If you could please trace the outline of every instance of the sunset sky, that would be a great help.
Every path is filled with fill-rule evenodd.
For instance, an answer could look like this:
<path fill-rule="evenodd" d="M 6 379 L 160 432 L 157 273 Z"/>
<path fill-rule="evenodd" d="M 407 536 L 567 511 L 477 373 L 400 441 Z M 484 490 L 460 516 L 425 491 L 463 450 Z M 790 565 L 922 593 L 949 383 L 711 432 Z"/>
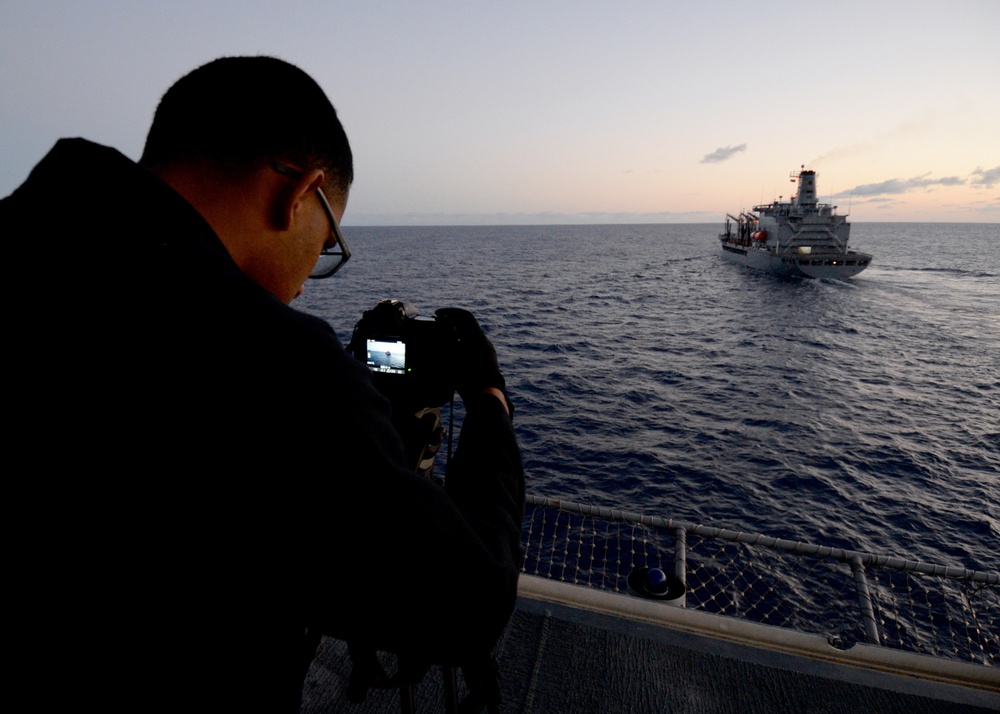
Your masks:
<path fill-rule="evenodd" d="M 568 0 L 429 2 L 112 1 L 2 0 L 0 15 L 0 196 L 9 194 L 58 138 L 79 135 L 114 147 L 137 159 L 156 103 L 166 88 L 184 73 L 220 55 L 268 53 L 304 68 L 324 87 L 340 114 L 355 151 L 356 177 L 344 225 L 673 222 L 722 222 L 726 214 L 793 193 L 788 174 L 803 165 L 817 171 L 820 199 L 837 205 L 855 221 L 1000 221 L 1000 0 L 852 0 L 830 3 L 734 0 L 589 2 Z M 296 111 L 295 96 L 261 97 Z"/>

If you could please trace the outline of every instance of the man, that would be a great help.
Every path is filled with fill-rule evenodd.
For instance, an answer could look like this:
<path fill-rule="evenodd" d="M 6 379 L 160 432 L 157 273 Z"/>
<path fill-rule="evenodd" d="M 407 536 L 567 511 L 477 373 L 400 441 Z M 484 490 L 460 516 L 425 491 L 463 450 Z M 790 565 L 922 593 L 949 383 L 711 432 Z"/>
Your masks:
<path fill-rule="evenodd" d="M 108 707 L 296 711 L 301 693 L 303 632 L 310 628 L 421 659 L 451 664 L 480 660 L 495 642 L 513 607 L 518 569 L 523 473 L 496 353 L 472 316 L 458 309 L 441 314 L 460 340 L 455 369 L 467 415 L 444 488 L 414 475 L 391 423 L 389 404 L 374 390 L 368 370 L 344 350 L 327 323 L 288 307 L 310 275 L 330 275 L 350 256 L 339 228 L 354 175 L 351 149 L 335 110 L 314 80 L 289 63 L 266 57 L 233 57 L 209 62 L 176 82 L 159 104 L 138 166 L 115 150 L 78 139 L 60 141 L 0 208 L 9 300 L 6 311 L 9 589 L 13 591 L 22 663 L 46 709 L 57 700 Z M 58 652 L 71 645 L 68 662 Z"/>

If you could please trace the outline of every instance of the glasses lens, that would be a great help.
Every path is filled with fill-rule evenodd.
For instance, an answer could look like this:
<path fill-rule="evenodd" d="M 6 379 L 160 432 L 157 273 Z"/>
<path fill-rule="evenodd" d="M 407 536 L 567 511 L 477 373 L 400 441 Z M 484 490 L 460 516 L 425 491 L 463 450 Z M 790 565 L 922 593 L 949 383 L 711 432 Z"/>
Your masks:
<path fill-rule="evenodd" d="M 310 274 L 310 278 L 317 279 L 325 278 L 334 274 L 341 266 L 345 261 L 344 254 L 337 249 L 333 251 L 324 251 L 319 257 Z"/>

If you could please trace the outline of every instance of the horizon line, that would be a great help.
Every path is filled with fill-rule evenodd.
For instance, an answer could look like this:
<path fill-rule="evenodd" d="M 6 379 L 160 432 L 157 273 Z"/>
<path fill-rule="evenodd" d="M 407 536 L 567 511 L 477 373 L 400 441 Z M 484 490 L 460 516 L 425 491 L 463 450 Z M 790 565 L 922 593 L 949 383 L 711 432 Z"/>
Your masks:
<path fill-rule="evenodd" d="M 611 225 L 712 225 L 724 222 L 724 218 L 707 218 L 708 214 L 699 212 L 690 214 L 672 214 L 668 217 L 661 214 L 561 214 L 551 213 L 529 214 L 418 214 L 360 214 L 346 216 L 341 225 L 346 228 L 357 227 L 425 227 L 528 226 Z M 921 224 L 925 223 L 948 224 L 1000 225 L 1000 220 L 923 220 L 869 219 L 851 221 L 851 225 L 875 223 Z"/>

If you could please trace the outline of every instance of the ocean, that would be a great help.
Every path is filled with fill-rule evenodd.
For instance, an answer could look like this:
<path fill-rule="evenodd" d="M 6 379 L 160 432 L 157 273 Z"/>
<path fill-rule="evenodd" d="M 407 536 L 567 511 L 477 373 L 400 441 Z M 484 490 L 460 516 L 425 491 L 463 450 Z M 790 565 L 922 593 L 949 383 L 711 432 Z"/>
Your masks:
<path fill-rule="evenodd" d="M 779 278 L 722 261 L 717 236 L 722 224 L 435 227 L 346 227 L 354 257 L 334 279 L 311 282 L 294 306 L 329 320 L 346 345 L 361 313 L 387 297 L 405 301 L 429 317 L 439 307 L 463 307 L 475 313 L 496 348 L 515 408 L 515 425 L 532 494 L 807 542 L 978 570 L 1000 572 L 1000 224 L 853 223 L 851 247 L 874 255 L 871 267 L 847 282 Z"/>

